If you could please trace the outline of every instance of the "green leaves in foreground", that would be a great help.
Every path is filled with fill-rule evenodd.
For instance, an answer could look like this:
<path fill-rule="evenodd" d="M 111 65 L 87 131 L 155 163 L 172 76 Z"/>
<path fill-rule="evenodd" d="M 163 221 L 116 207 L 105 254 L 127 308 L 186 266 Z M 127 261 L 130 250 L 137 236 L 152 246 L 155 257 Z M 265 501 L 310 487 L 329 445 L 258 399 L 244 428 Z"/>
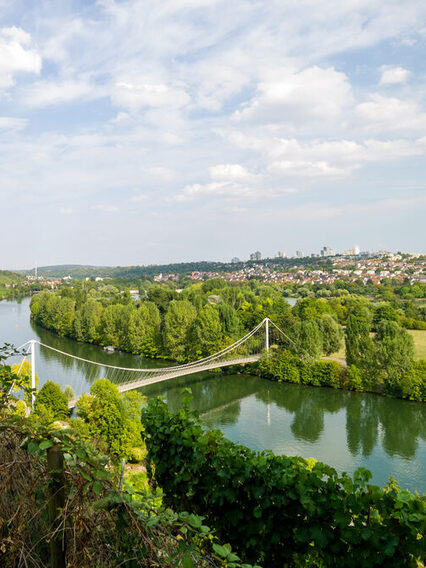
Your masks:
<path fill-rule="evenodd" d="M 196 415 L 189 410 L 189 403 L 186 396 L 184 407 L 175 415 L 170 414 L 162 399 L 152 400 L 142 412 L 149 463 L 148 471 L 155 469 L 155 479 L 165 492 L 164 501 L 177 510 L 185 509 L 206 517 L 206 522 L 215 528 L 219 538 L 231 545 L 213 545 L 214 552 L 231 565 L 234 560 L 233 546 L 243 559 L 249 562 L 259 562 L 265 566 L 307 566 L 326 567 L 343 566 L 357 568 L 371 568 L 385 565 L 389 568 L 412 567 L 424 552 L 424 537 L 426 518 L 424 497 L 402 490 L 392 481 L 383 489 L 369 484 L 371 472 L 361 468 L 351 477 L 339 474 L 330 466 L 296 457 L 276 456 L 267 451 L 258 453 L 226 440 L 219 431 L 205 431 Z"/>

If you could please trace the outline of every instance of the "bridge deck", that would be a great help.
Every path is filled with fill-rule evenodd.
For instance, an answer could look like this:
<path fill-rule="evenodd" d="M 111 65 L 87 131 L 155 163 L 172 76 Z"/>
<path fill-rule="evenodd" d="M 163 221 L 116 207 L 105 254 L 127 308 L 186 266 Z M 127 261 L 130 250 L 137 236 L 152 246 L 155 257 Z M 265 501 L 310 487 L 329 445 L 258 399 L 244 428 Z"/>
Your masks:
<path fill-rule="evenodd" d="M 120 385 L 117 385 L 120 392 L 124 392 L 149 385 L 161 382 L 175 378 L 200 372 L 211 370 L 218 368 L 255 362 L 260 359 L 260 355 L 254 355 L 222 362 L 214 362 L 192 367 L 179 369 L 163 374 L 159 373 L 158 376 L 154 376 L 149 378 L 143 378 Z M 74 399 L 69 401 L 68 406 L 70 410 L 76 406 L 77 400 Z"/>

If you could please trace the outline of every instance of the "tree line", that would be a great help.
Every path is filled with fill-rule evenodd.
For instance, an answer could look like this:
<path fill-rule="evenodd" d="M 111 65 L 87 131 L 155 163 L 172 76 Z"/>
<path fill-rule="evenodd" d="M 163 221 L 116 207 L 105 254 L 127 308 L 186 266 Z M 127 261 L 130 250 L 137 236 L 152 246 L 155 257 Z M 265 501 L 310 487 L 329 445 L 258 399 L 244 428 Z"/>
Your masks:
<path fill-rule="evenodd" d="M 348 370 L 340 380 L 332 379 L 333 385 L 364 391 L 373 391 L 416 400 L 425 400 L 426 363 L 414 361 L 414 347 L 412 338 L 400 324 L 401 313 L 389 302 L 372 303 L 364 297 L 353 295 L 344 295 L 332 298 L 301 297 L 292 309 L 280 288 L 254 282 L 249 285 L 232 285 L 218 278 L 201 283 L 189 285 L 179 292 L 167 285 L 149 285 L 139 300 L 133 300 L 128 291 L 121 291 L 111 284 L 96 286 L 82 284 L 63 288 L 57 293 L 43 292 L 33 297 L 31 304 L 32 317 L 34 322 L 63 336 L 90 343 L 115 347 L 121 350 L 151 358 L 165 358 L 183 362 L 210 355 L 231 344 L 268 317 L 289 335 L 293 342 L 289 347 L 290 356 L 312 363 L 324 355 L 329 356 L 339 351 L 344 337 Z M 284 367 L 278 360 L 282 353 L 270 359 L 269 364 Z M 315 384 L 311 379 L 290 381 Z M 306 376 L 299 371 L 291 376 Z M 275 371 L 268 372 L 264 374 L 275 375 Z"/>

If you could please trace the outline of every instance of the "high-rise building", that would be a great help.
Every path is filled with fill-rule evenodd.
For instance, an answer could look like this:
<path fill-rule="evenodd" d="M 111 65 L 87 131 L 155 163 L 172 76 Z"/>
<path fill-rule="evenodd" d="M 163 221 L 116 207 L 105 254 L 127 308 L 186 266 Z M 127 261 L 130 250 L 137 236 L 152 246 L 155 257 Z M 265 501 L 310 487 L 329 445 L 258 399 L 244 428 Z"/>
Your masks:
<path fill-rule="evenodd" d="M 336 250 L 326 246 L 325 246 L 321 249 L 320 254 L 323 257 L 336 256 Z"/>
<path fill-rule="evenodd" d="M 299 250 L 297 250 L 296 253 L 296 257 L 299 258 L 303 258 L 304 256 L 303 251 Z"/>
<path fill-rule="evenodd" d="M 278 251 L 277 256 L 277 258 L 284 258 L 286 257 L 286 253 L 282 251 Z"/>
<path fill-rule="evenodd" d="M 241 261 L 238 257 L 234 257 L 231 259 L 231 263 L 240 263 Z"/>
<path fill-rule="evenodd" d="M 256 252 L 250 254 L 250 260 L 257 260 L 257 261 L 262 259 L 262 255 L 260 251 L 256 251 Z"/>

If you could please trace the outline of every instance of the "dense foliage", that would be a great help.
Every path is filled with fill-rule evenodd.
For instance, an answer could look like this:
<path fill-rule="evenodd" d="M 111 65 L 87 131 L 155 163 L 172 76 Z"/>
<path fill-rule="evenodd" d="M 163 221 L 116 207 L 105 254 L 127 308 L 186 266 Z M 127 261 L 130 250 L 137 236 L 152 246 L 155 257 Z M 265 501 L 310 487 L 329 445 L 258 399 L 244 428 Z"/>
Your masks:
<path fill-rule="evenodd" d="M 58 385 L 51 381 L 47 381 L 37 394 L 35 401 L 35 410 L 37 414 L 48 417 L 48 421 L 61 420 L 67 420 L 69 412 L 67 396 L 63 393 Z"/>
<path fill-rule="evenodd" d="M 277 372 L 260 365 L 262 376 L 275 375 L 278 379 L 289 380 L 279 373 L 293 376 L 292 382 L 308 384 L 328 384 L 317 377 L 317 370 L 327 368 L 318 364 L 314 373 L 306 366 L 322 356 L 331 356 L 344 363 L 344 355 L 339 352 L 344 336 L 348 369 L 347 375 L 341 372 L 331 382 L 332 386 L 379 393 L 416 400 L 425 400 L 426 382 L 423 363 L 414 361 L 413 341 L 404 328 L 408 316 L 419 318 L 424 316 L 422 309 L 409 300 L 404 300 L 403 307 L 393 301 L 384 301 L 374 304 L 364 297 L 348 294 L 327 298 L 304 297 L 299 299 L 293 308 L 286 302 L 283 288 L 253 282 L 249 285 L 232 285 L 219 277 L 204 282 L 187 286 L 178 292 L 169 285 L 147 285 L 139 299 L 133 301 L 127 289 L 123 291 L 111 284 L 86 282 L 62 289 L 58 294 L 45 292 L 34 296 L 31 305 L 32 318 L 39 325 L 77 340 L 109 346 L 148 357 L 170 358 L 182 362 L 207 356 L 234 342 L 266 317 L 271 318 L 292 340 L 287 346 L 291 353 L 302 359 L 290 369 Z M 271 364 L 278 365 L 275 357 Z"/>
<path fill-rule="evenodd" d="M 151 472 L 155 471 L 155 479 L 164 490 L 166 502 L 178 509 L 187 508 L 206 516 L 216 529 L 219 536 L 226 537 L 248 561 L 256 561 L 272 567 L 297 566 L 335 567 L 416 566 L 416 559 L 424 554 L 425 500 L 406 491 L 401 491 L 393 481 L 383 489 L 367 484 L 371 474 L 363 469 L 358 470 L 352 479 L 346 475 L 339 476 L 334 469 L 324 464 L 296 457 L 276 456 L 267 451 L 257 453 L 223 438 L 219 431 L 205 431 L 196 415 L 188 410 L 188 399 L 178 414 L 170 414 L 166 405 L 160 398 L 150 402 L 142 414 Z"/>
<path fill-rule="evenodd" d="M 81 423 L 100 430 L 106 441 L 111 433 L 109 427 L 115 422 L 109 413 L 119 409 L 125 421 L 134 420 L 140 445 L 140 398 L 137 394 L 118 400 L 113 386 L 104 379 L 94 384 L 90 400 L 85 399 L 88 423 L 79 418 L 71 421 L 72 428 L 58 422 L 50 423 L 61 389 L 52 383 L 36 398 L 43 401 L 43 408 L 25 418 L 17 409 L 18 400 L 11 390 L 12 385 L 19 388 L 28 398 L 32 392 L 25 377 L 20 377 L 6 362 L 9 355 L 18 353 L 8 345 L 0 350 L 0 565 L 5 568 L 54 566 L 111 568 L 121 566 L 128 568 L 212 568 L 252 568 L 241 563 L 229 544 L 222 544 L 204 522 L 204 518 L 184 511 L 177 513 L 161 506 L 161 495 L 145 491 L 150 487 L 140 479 L 147 477 L 142 473 L 122 477 L 114 466 L 115 454 L 101 452 L 97 440 L 92 438 L 95 448 L 82 436 Z M 107 413 L 103 420 L 99 413 L 99 398 L 107 399 L 102 410 Z M 132 441 L 132 432 L 127 431 L 127 435 Z"/>

